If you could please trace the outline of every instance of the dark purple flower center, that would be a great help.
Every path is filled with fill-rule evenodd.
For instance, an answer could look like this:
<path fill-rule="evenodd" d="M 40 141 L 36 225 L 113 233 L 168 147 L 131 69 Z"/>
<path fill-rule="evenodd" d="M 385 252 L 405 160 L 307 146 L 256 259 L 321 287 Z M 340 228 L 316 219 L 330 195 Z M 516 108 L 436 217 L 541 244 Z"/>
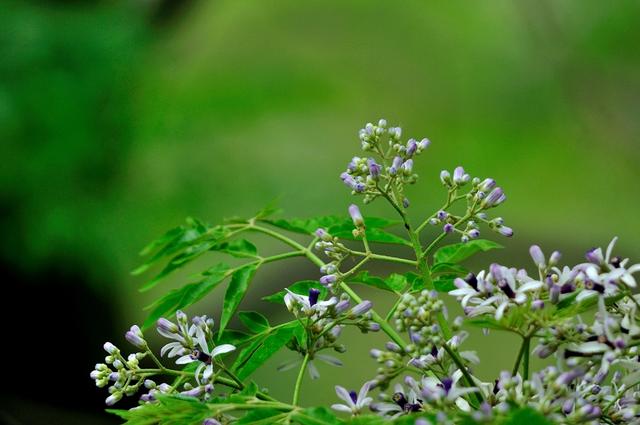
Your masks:
<path fill-rule="evenodd" d="M 451 389 L 453 384 L 453 380 L 451 378 L 447 377 L 446 377 L 442 379 L 443 388 L 444 388 L 446 394 L 448 394 Z"/>
<path fill-rule="evenodd" d="M 349 391 L 349 395 L 353 403 L 357 403 L 357 396 L 356 392 L 352 390 L 353 391 Z"/>
<path fill-rule="evenodd" d="M 309 291 L 309 302 L 310 306 L 315 306 L 313 305 L 317 304 L 320 293 L 320 291 L 318 289 L 314 288 L 310 288 Z"/>
<path fill-rule="evenodd" d="M 200 361 L 204 363 L 208 363 L 211 361 L 211 357 L 207 354 L 199 350 L 193 350 L 193 351 L 190 355 L 192 359 Z"/>

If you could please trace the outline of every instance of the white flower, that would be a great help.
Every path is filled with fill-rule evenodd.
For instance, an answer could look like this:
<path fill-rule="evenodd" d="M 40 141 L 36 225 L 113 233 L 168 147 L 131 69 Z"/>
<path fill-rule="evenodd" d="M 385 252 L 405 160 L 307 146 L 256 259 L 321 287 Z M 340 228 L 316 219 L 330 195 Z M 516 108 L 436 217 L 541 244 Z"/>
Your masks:
<path fill-rule="evenodd" d="M 311 315 L 315 313 L 320 313 L 325 311 L 330 307 L 337 303 L 337 298 L 333 297 L 325 301 L 316 301 L 312 303 L 309 296 L 305 296 L 291 292 L 289 289 L 285 289 L 287 292 L 284 297 L 284 301 L 287 309 L 295 314 L 297 311 L 301 311 L 304 315 Z"/>
<path fill-rule="evenodd" d="M 197 340 L 200 350 L 194 349 L 190 354 L 181 356 L 176 360 L 176 364 L 186 364 L 198 361 L 200 362 L 195 372 L 196 381 L 201 385 L 209 382 L 210 379 L 213 374 L 213 359 L 222 354 L 233 351 L 237 348 L 230 344 L 224 344 L 217 346 L 210 350 L 207 343 L 204 332 L 198 327 Z"/>
<path fill-rule="evenodd" d="M 372 380 L 364 383 L 357 395 L 356 395 L 355 391 L 348 392 L 343 386 L 336 386 L 335 390 L 338 397 L 346 402 L 346 404 L 333 404 L 331 407 L 335 410 L 350 413 L 353 415 L 357 415 L 372 402 L 372 398 L 367 396 L 367 394 L 373 384 Z"/>

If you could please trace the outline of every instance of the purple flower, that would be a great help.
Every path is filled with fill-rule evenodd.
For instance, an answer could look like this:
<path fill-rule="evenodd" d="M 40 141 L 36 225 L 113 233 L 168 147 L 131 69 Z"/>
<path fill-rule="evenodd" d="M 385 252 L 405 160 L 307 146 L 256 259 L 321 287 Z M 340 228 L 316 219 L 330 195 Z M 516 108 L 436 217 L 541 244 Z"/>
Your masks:
<path fill-rule="evenodd" d="M 540 268 L 542 269 L 546 267 L 546 260 L 543 252 L 539 246 L 537 245 L 532 245 L 529 250 L 531 257 L 536 265 Z"/>
<path fill-rule="evenodd" d="M 502 188 L 496 186 L 483 200 L 481 205 L 485 208 L 489 208 L 494 207 L 502 203 L 506 200 L 506 196 L 504 193 Z"/>
<path fill-rule="evenodd" d="M 467 173 L 466 175 L 464 168 L 460 166 L 459 166 L 454 169 L 453 178 L 454 183 L 458 185 L 463 185 L 469 181 L 470 177 Z"/>
<path fill-rule="evenodd" d="M 406 175 L 410 175 L 412 171 L 413 165 L 413 160 L 411 159 L 409 159 L 403 163 L 401 167 L 403 171 Z"/>
<path fill-rule="evenodd" d="M 514 232 L 512 228 L 505 226 L 500 226 L 497 230 L 498 232 L 504 236 L 508 237 L 512 237 Z"/>
<path fill-rule="evenodd" d="M 418 148 L 418 145 L 416 141 L 417 140 L 411 139 L 407 142 L 406 149 L 406 151 L 407 155 L 411 157 L 412 156 L 415 154 Z"/>
<path fill-rule="evenodd" d="M 364 226 L 364 220 L 357 205 L 353 204 L 349 206 L 348 210 L 351 217 L 355 226 L 359 228 Z"/>
<path fill-rule="evenodd" d="M 319 238 L 324 241 L 330 241 L 332 240 L 332 236 L 324 229 L 323 228 L 319 228 L 315 231 L 315 235 Z"/>
<path fill-rule="evenodd" d="M 140 349 L 146 349 L 147 345 L 146 341 L 143 339 L 143 335 L 140 329 L 137 325 L 132 325 L 130 330 L 126 332 L 125 337 L 130 343 Z"/>
<path fill-rule="evenodd" d="M 419 150 L 423 150 L 427 148 L 430 144 L 431 143 L 429 139 L 425 138 L 423 138 L 418 144 L 418 146 Z"/>
<path fill-rule="evenodd" d="M 347 404 L 332 404 L 332 409 L 342 412 L 351 413 L 352 415 L 356 415 L 362 412 L 373 400 L 371 397 L 367 397 L 367 394 L 374 383 L 370 380 L 362 386 L 358 394 L 353 391 L 347 391 L 343 386 L 336 386 L 335 388 L 337 396 Z"/>
<path fill-rule="evenodd" d="M 480 235 L 480 231 L 477 229 L 473 229 L 468 232 L 468 236 L 473 239 L 475 239 L 479 237 Z"/>
<path fill-rule="evenodd" d="M 444 186 L 449 186 L 451 185 L 451 177 L 450 173 L 446 170 L 442 170 L 440 174 L 440 179 Z"/>
<path fill-rule="evenodd" d="M 369 311 L 372 307 L 372 302 L 368 300 L 366 300 L 361 302 L 355 306 L 353 308 L 351 311 L 351 315 L 355 316 L 359 316 L 364 314 Z"/>
<path fill-rule="evenodd" d="M 315 288 L 310 288 L 309 291 L 309 303 L 312 308 L 315 304 L 317 304 L 320 293 L 320 290 L 319 290 Z"/>
<path fill-rule="evenodd" d="M 329 275 L 322 276 L 319 281 L 320 281 L 320 283 L 326 286 L 330 285 L 336 282 L 337 278 L 337 275 L 333 274 L 329 274 Z"/>
<path fill-rule="evenodd" d="M 493 189 L 496 185 L 496 181 L 490 178 L 486 178 L 485 180 L 481 182 L 479 186 L 479 190 L 483 192 L 488 192 Z"/>
<path fill-rule="evenodd" d="M 448 233 L 449 233 L 453 232 L 454 228 L 454 226 L 450 223 L 448 223 L 443 226 L 443 232 Z"/>
<path fill-rule="evenodd" d="M 380 175 L 381 169 L 380 165 L 376 163 L 374 159 L 370 158 L 369 158 L 367 162 L 368 162 L 369 173 L 374 180 L 378 180 Z"/>
<path fill-rule="evenodd" d="M 203 421 L 202 425 L 221 425 L 221 423 L 215 419 L 213 418 L 208 418 Z"/>
<path fill-rule="evenodd" d="M 393 160 L 391 167 L 389 169 L 389 174 L 393 176 L 394 175 L 396 175 L 398 171 L 401 167 L 403 162 L 402 158 L 400 156 L 396 156 Z"/>

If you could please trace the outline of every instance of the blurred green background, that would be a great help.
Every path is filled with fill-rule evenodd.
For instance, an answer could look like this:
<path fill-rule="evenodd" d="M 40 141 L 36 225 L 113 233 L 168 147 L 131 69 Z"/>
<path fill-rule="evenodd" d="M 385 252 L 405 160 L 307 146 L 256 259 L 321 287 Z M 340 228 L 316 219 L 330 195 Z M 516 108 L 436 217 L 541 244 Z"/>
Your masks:
<path fill-rule="evenodd" d="M 5 423 L 113 423 L 101 411 L 104 391 L 94 389 L 87 375 L 100 356 L 103 340 L 122 343 L 121 333 L 132 323 L 144 320 L 142 308 L 169 287 L 187 282 L 184 272 L 154 292 L 141 294 L 135 288 L 144 281 L 128 274 L 139 262 L 137 252 L 147 241 L 191 215 L 213 222 L 232 215 L 249 215 L 276 197 L 289 216 L 344 214 L 351 197 L 337 177 L 359 148 L 357 130 L 366 122 L 383 118 L 403 127 L 406 137 L 429 137 L 434 143 L 416 164 L 422 180 L 409 191 L 415 221 L 439 206 L 444 197 L 437 178 L 440 170 L 461 164 L 474 175 L 495 177 L 510 197 L 500 212 L 517 233 L 504 252 L 479 258 L 471 267 L 480 268 L 495 260 L 527 265 L 527 246 L 534 243 L 563 250 L 568 261 L 578 260 L 586 249 L 620 235 L 619 253 L 638 258 L 640 178 L 640 3 L 636 1 L 497 1 L 488 2 L 276 1 L 154 1 L 140 2 L 0 2 L 0 216 L 0 261 L 5 290 L 6 320 L 23 322 L 8 334 L 23 366 L 13 385 L 5 380 L 0 417 Z M 353 340 L 342 370 L 321 367 L 322 380 L 304 385 L 303 403 L 332 402 L 334 383 L 356 387 L 373 373 L 374 363 L 366 354 L 370 346 L 384 343 L 384 338 L 363 339 L 348 335 Z M 260 301 L 259 297 L 300 279 L 319 276 L 314 267 L 296 261 L 267 268 L 255 280 L 256 295 L 242 306 L 267 312 L 275 321 L 286 318 L 286 312 Z M 517 348 L 504 337 L 473 335 L 486 359 L 486 379 L 506 366 Z M 257 376 L 261 384 L 270 386 L 275 395 L 288 397 L 295 373 L 276 374 L 273 367 L 291 355 L 284 353 Z M 192 309 L 218 316 L 220 292 Z M 393 214 L 378 202 L 362 211 L 372 215 Z M 16 363 L 16 356 L 6 351 L 5 362 Z M 263 250 L 278 249 L 263 241 Z M 194 270 L 213 260 L 205 258 Z"/>

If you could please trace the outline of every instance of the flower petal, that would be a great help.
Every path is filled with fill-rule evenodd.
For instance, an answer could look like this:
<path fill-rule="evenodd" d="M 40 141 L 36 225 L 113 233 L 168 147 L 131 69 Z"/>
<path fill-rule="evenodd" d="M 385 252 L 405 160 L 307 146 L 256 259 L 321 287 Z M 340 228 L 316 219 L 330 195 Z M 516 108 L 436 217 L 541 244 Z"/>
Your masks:
<path fill-rule="evenodd" d="M 215 357 L 221 354 L 227 353 L 235 350 L 237 348 L 236 347 L 230 344 L 221 344 L 223 345 L 216 346 L 211 352 L 211 357 Z"/>

